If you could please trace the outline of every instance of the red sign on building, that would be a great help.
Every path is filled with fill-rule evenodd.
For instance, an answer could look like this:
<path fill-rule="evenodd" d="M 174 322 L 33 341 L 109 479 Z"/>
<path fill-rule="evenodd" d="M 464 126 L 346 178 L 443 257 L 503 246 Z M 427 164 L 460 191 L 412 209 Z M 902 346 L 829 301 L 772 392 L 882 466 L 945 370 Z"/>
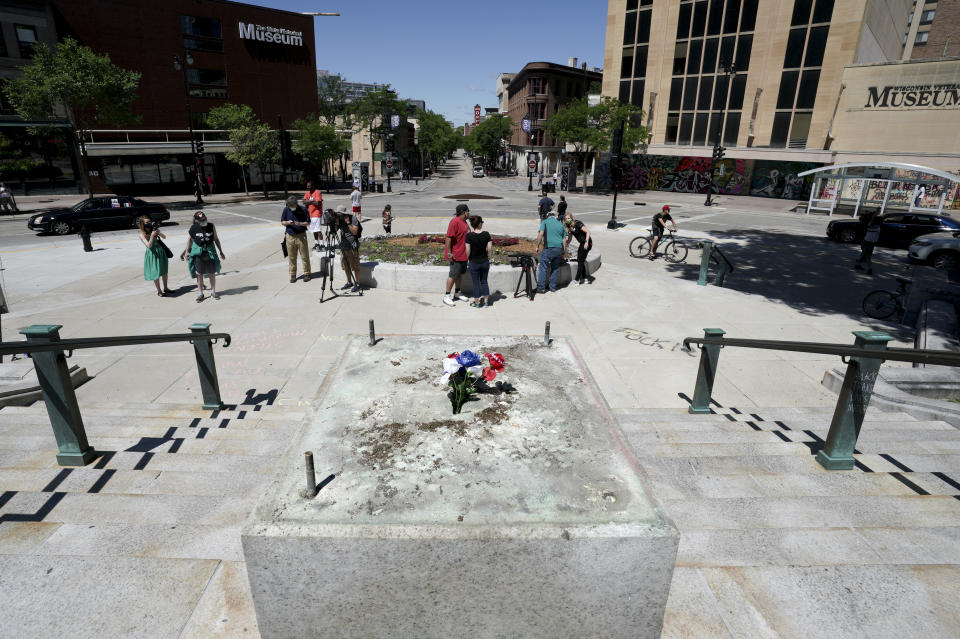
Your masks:
<path fill-rule="evenodd" d="M 474 108 L 475 119 L 474 120 L 474 126 L 478 125 L 480 122 L 481 107 L 478 103 Z"/>

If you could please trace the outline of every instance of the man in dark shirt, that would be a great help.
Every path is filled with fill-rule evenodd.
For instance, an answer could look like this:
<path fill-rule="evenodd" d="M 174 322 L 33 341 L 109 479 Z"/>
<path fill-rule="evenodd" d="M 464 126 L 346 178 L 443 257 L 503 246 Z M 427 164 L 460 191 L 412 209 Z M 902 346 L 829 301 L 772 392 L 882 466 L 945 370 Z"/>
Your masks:
<path fill-rule="evenodd" d="M 347 282 L 341 289 L 350 288 L 351 292 L 356 293 L 361 291 L 358 278 L 359 260 L 359 252 L 360 222 L 357 214 L 347 213 L 344 205 L 337 207 L 337 213 L 341 220 L 341 241 L 340 245 L 341 251 L 341 265 L 345 273 Z"/>
<path fill-rule="evenodd" d="M 542 220 L 551 213 L 554 205 L 554 201 L 548 197 L 545 191 L 544 191 L 541 198 L 538 203 L 538 213 L 541 220 Z"/>
<path fill-rule="evenodd" d="M 675 233 L 677 229 L 676 224 L 670 214 L 670 207 L 666 205 L 662 207 L 662 211 L 654 216 L 652 222 L 652 239 L 649 259 L 656 259 L 656 248 L 663 234 L 667 221 L 672 225 L 672 229 Z"/>
<path fill-rule="evenodd" d="M 306 210 L 298 204 L 296 197 L 291 196 L 286 199 L 287 204 L 282 213 L 281 222 L 286 232 L 285 239 L 288 257 L 288 267 L 291 283 L 295 283 L 297 276 L 297 267 L 296 260 L 299 252 L 303 266 L 303 282 L 309 282 L 311 278 L 311 269 L 309 251 L 306 232 L 310 219 Z"/>

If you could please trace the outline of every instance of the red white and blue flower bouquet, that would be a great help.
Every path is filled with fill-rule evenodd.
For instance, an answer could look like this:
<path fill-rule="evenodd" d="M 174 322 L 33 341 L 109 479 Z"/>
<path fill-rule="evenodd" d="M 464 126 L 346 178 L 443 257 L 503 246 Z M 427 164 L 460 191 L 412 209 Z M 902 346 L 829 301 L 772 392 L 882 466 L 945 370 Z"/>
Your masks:
<path fill-rule="evenodd" d="M 459 414 L 464 404 L 477 389 L 477 382 L 489 382 L 495 379 L 498 374 L 504 370 L 504 357 L 498 353 L 484 353 L 483 357 L 489 364 L 485 366 L 481 357 L 472 351 L 467 350 L 460 353 L 453 353 L 445 357 L 443 361 L 444 374 L 440 381 L 450 384 L 452 390 L 448 394 L 452 404 L 454 414 Z"/>

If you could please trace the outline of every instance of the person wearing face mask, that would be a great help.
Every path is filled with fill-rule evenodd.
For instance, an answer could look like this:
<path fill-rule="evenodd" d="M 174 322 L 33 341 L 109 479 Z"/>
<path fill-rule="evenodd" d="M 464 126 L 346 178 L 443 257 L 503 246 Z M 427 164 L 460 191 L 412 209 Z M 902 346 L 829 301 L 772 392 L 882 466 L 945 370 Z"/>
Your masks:
<path fill-rule="evenodd" d="M 204 301 L 203 275 L 208 275 L 210 282 L 212 299 L 218 300 L 219 296 L 216 291 L 216 273 L 220 272 L 221 262 L 225 257 L 214 225 L 208 221 L 203 211 L 197 211 L 194 216 L 193 223 L 189 230 L 186 248 L 181 255 L 181 259 L 187 259 L 188 268 L 192 276 L 196 276 L 198 287 L 198 295 L 196 302 Z M 216 255 L 219 250 L 219 259 Z"/>

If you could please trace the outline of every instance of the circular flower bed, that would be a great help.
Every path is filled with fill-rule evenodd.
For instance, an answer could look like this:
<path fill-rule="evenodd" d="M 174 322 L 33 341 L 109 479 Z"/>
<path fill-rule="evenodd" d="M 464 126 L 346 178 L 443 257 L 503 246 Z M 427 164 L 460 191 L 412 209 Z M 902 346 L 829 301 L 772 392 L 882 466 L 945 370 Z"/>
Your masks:
<path fill-rule="evenodd" d="M 364 260 L 407 264 L 445 265 L 444 248 L 445 236 L 440 234 L 422 234 L 420 235 L 382 235 L 362 239 L 359 250 L 361 256 Z M 492 265 L 509 265 L 511 253 L 536 253 L 536 240 L 499 235 L 493 235 L 488 254 Z"/>

